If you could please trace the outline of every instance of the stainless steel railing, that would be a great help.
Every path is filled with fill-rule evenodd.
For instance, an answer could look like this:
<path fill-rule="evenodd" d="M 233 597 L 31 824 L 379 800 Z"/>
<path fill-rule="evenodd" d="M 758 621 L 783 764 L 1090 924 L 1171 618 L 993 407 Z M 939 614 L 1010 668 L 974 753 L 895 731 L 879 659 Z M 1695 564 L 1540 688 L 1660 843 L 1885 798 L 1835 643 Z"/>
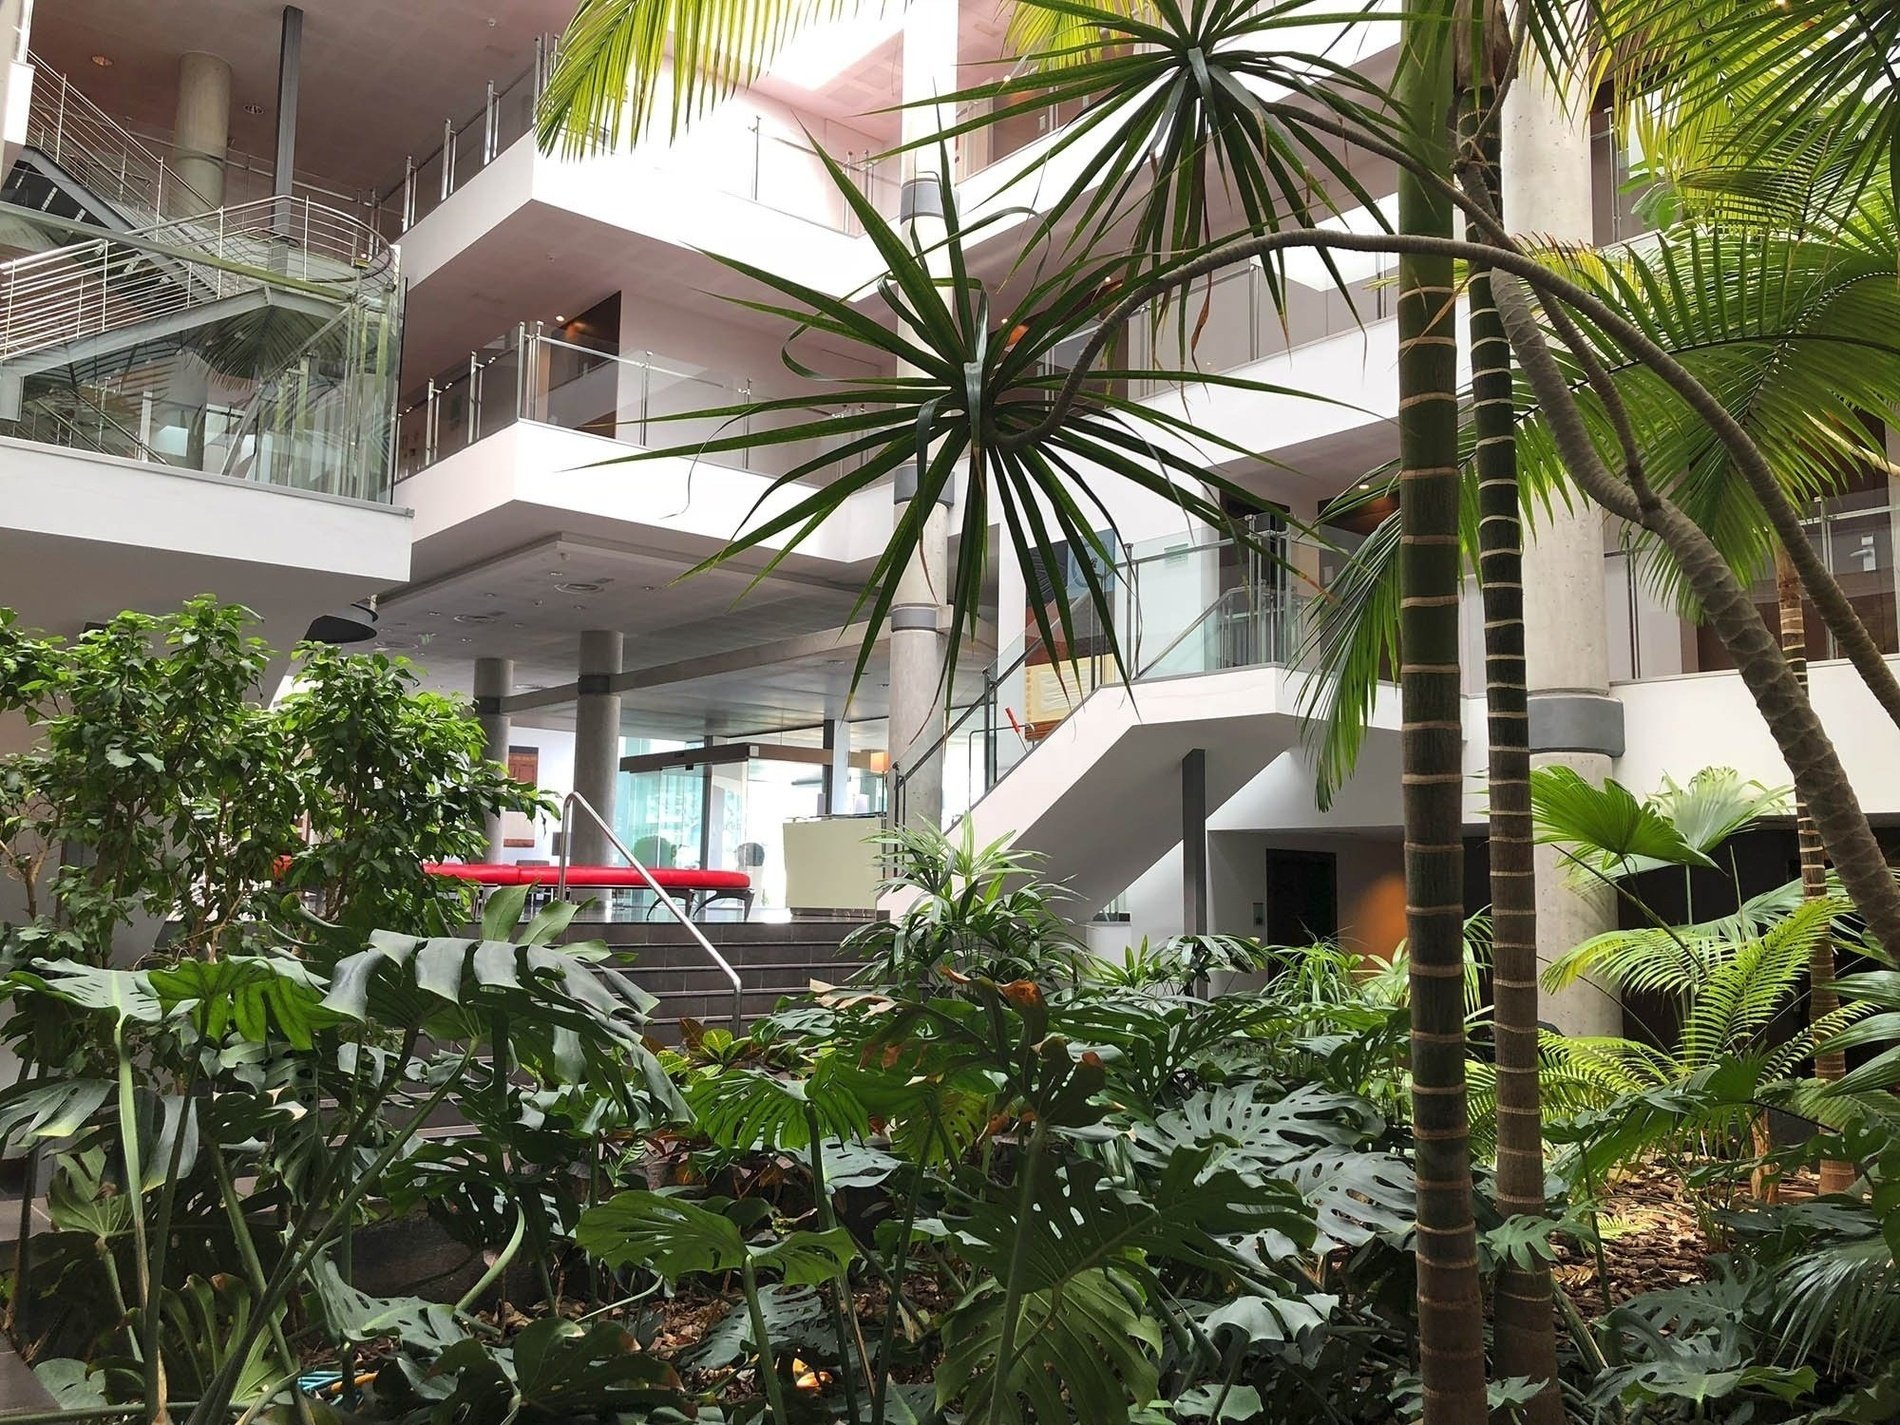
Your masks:
<path fill-rule="evenodd" d="M 212 207 L 163 156 L 145 145 L 37 55 L 28 54 L 36 72 L 29 106 L 26 143 L 42 152 L 99 197 L 114 204 L 134 223 L 188 210 L 203 210 Z"/>
<path fill-rule="evenodd" d="M 556 891 L 557 898 L 566 899 L 572 849 L 573 813 L 578 807 L 654 893 L 658 901 L 672 914 L 729 982 L 732 993 L 731 1026 L 736 1037 L 743 1031 L 743 983 L 737 972 L 690 917 L 625 845 L 587 799 L 578 792 L 569 792 L 561 802 L 561 851 Z"/>

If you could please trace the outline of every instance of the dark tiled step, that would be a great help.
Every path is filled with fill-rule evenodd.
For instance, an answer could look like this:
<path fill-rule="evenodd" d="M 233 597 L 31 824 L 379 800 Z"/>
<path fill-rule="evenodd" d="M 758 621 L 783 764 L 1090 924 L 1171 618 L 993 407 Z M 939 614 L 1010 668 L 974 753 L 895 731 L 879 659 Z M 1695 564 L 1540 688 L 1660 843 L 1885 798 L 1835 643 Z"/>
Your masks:
<path fill-rule="evenodd" d="M 736 966 L 743 986 L 757 989 L 782 988 L 787 991 L 804 990 L 814 981 L 835 985 L 844 982 L 857 967 L 856 963 L 838 962 L 815 964 L 800 963 Z M 722 972 L 711 966 L 622 968 L 627 979 L 647 993 L 656 995 L 673 990 L 730 988 Z"/>

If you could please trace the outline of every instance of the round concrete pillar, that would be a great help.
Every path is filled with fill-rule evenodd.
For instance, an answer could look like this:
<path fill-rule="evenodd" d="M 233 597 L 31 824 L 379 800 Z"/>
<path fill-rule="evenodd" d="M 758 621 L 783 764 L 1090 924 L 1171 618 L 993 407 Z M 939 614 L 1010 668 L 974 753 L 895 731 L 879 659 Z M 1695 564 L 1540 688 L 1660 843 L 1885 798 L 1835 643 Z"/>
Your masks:
<path fill-rule="evenodd" d="M 1621 706 L 1610 697 L 1604 513 L 1580 498 L 1573 508 L 1556 501 L 1526 523 L 1523 570 L 1526 661 L 1533 767 L 1564 764 L 1597 785 L 1612 773 L 1612 757 L 1621 753 Z M 1514 232 L 1563 241 L 1591 242 L 1593 235 L 1592 171 L 1586 86 L 1555 84 L 1533 50 L 1524 55 L 1519 78 L 1507 95 L 1502 124 L 1501 172 L 1505 222 Z M 1545 963 L 1616 924 L 1615 894 L 1605 885 L 1581 883 L 1554 847 L 1538 846 L 1535 857 L 1538 956 Z M 1590 982 L 1544 998 L 1543 1018 L 1567 1035 L 1619 1035 L 1622 1031 L 1621 1006 L 1613 994 Z"/>
<path fill-rule="evenodd" d="M 476 715 L 483 734 L 486 756 L 492 761 L 507 768 L 511 733 L 511 718 L 504 708 L 505 701 L 512 693 L 512 660 L 500 658 L 479 658 L 475 660 L 473 688 Z M 487 861 L 496 862 L 503 858 L 503 819 L 499 814 L 487 818 Z"/>
<path fill-rule="evenodd" d="M 160 195 L 166 216 L 190 216 L 222 206 L 229 135 L 231 72 L 229 64 L 214 55 L 192 51 L 180 59 L 173 145 L 173 168 L 190 190 Z"/>
<path fill-rule="evenodd" d="M 581 633 L 578 664 L 579 686 L 576 702 L 574 788 L 609 825 L 613 823 L 621 744 L 621 698 L 612 688 L 612 679 L 622 671 L 623 637 L 619 632 L 592 630 Z M 571 859 L 577 864 L 611 864 L 616 858 L 606 835 L 595 822 L 577 809 L 572 825 Z"/>

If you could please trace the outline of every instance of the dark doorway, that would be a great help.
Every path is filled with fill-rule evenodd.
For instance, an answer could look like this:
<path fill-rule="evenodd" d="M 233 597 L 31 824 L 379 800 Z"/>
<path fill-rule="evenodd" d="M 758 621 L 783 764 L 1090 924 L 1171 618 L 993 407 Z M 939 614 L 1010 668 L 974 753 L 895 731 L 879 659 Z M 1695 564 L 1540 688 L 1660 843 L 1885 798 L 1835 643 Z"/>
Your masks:
<path fill-rule="evenodd" d="M 1265 939 L 1270 945 L 1303 946 L 1334 939 L 1338 933 L 1337 880 L 1336 856 L 1331 853 L 1270 849 L 1266 853 Z"/>

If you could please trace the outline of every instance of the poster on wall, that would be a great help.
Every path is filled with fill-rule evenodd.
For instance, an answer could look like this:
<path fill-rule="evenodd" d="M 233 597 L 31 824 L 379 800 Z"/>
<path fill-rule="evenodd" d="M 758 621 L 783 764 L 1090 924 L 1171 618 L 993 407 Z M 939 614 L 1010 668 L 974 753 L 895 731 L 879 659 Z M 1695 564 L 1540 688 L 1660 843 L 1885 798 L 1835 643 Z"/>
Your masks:
<path fill-rule="evenodd" d="M 537 845 L 537 828 L 533 817 L 526 813 L 510 810 L 502 814 L 503 847 L 531 849 Z M 511 746 L 508 753 L 507 770 L 511 779 L 533 786 L 539 785 L 539 749 L 535 747 Z"/>

